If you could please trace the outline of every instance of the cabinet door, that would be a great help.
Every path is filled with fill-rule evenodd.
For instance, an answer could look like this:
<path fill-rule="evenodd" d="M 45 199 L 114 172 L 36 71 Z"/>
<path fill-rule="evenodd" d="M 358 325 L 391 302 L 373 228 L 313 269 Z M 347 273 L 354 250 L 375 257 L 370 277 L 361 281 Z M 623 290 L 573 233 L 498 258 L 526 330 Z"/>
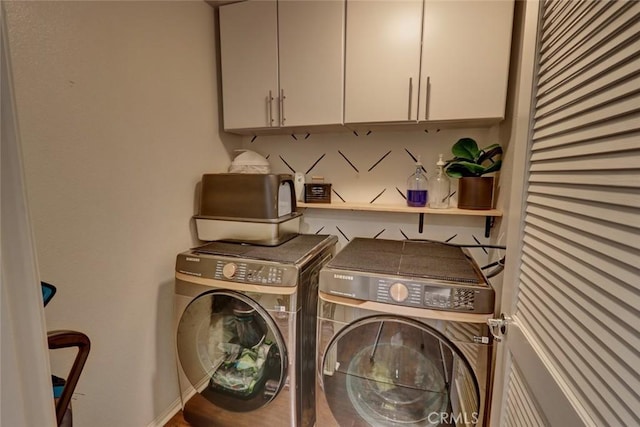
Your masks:
<path fill-rule="evenodd" d="M 317 125 L 328 124 L 343 124 L 344 26 L 344 1 L 306 0 L 296 1 L 280 1 L 278 7 L 280 82 L 280 89 L 284 96 L 281 121 L 281 126 Z"/>
<path fill-rule="evenodd" d="M 417 115 L 422 17 L 422 0 L 394 1 L 387 0 L 373 1 L 347 0 L 345 95 L 345 123 L 368 122 L 392 122 L 417 120 Z"/>
<path fill-rule="evenodd" d="M 262 128 L 278 125 L 277 105 L 278 87 L 277 9 L 276 1 L 263 0 L 238 3 L 220 7 L 220 24 L 224 129 Z M 274 100 L 269 99 L 270 92 Z"/>
<path fill-rule="evenodd" d="M 421 107 L 420 120 L 493 119 L 503 119 L 504 115 L 507 86 L 513 12 L 513 1 L 459 0 L 425 0 L 422 64 Z"/>

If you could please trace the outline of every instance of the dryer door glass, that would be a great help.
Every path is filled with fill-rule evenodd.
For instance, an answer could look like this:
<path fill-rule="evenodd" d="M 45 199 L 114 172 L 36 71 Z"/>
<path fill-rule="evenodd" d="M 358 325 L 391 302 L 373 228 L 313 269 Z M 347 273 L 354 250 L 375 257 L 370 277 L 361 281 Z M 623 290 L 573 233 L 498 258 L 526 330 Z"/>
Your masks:
<path fill-rule="evenodd" d="M 330 341 L 323 359 L 321 375 L 326 407 L 336 425 L 365 426 L 398 426 L 405 425 L 418 426 L 475 425 L 478 419 L 480 397 L 478 383 L 469 363 L 460 350 L 445 336 L 430 326 L 412 319 L 393 316 L 380 315 L 363 318 L 347 325 Z M 318 413 L 318 418 L 327 418 Z"/>
<path fill-rule="evenodd" d="M 245 412 L 255 410 L 270 403 L 284 387 L 287 374 L 287 357 L 285 341 L 276 322 L 266 310 L 248 296 L 230 290 L 213 290 L 197 297 L 186 308 L 179 322 L 177 333 L 177 345 L 178 355 L 182 368 L 190 382 L 201 395 L 219 408 L 234 412 Z M 282 320 L 286 324 L 288 313 L 280 313 Z"/>

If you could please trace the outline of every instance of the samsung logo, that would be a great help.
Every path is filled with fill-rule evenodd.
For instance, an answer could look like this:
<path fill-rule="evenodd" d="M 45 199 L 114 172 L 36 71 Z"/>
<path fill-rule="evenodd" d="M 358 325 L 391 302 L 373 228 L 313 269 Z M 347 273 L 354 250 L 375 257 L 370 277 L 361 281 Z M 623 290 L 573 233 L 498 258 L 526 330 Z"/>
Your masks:
<path fill-rule="evenodd" d="M 196 262 L 200 262 L 200 259 L 198 258 L 190 257 L 186 257 L 186 261 Z"/>
<path fill-rule="evenodd" d="M 352 281 L 354 280 L 354 277 L 349 275 L 338 274 L 334 274 L 333 277 L 337 279 L 347 280 Z"/>

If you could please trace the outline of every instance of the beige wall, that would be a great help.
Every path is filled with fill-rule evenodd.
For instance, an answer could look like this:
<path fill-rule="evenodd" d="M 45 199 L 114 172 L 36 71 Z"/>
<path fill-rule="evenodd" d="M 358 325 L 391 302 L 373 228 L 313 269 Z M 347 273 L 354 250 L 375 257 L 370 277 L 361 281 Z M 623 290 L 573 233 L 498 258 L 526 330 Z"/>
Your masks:
<path fill-rule="evenodd" d="M 47 329 L 73 328 L 86 332 L 92 340 L 92 351 L 77 389 L 74 411 L 76 426 L 143 427 L 161 419 L 178 399 L 173 352 L 173 278 L 175 254 L 194 244 L 190 218 L 194 211 L 194 190 L 202 172 L 224 172 L 229 161 L 229 152 L 240 140 L 219 134 L 214 10 L 204 2 L 48 2 L 6 2 L 7 18 L 27 187 L 42 280 L 57 284 L 58 294 L 46 309 Z M 54 370 L 66 364 L 58 356 L 53 359 Z"/>

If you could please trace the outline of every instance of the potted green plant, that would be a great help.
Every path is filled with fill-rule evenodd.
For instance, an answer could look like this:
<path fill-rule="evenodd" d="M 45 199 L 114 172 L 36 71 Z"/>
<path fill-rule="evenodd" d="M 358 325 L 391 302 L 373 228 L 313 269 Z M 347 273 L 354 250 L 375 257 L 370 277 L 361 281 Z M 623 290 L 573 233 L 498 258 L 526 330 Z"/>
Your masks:
<path fill-rule="evenodd" d="M 452 147 L 453 159 L 447 161 L 445 168 L 447 175 L 453 178 L 459 178 L 458 189 L 458 208 L 465 209 L 491 209 L 493 204 L 493 198 L 494 178 L 484 175 L 501 170 L 502 159 L 498 158 L 504 152 L 499 144 L 492 144 L 482 149 L 478 148 L 476 141 L 470 138 L 461 138 Z"/>

